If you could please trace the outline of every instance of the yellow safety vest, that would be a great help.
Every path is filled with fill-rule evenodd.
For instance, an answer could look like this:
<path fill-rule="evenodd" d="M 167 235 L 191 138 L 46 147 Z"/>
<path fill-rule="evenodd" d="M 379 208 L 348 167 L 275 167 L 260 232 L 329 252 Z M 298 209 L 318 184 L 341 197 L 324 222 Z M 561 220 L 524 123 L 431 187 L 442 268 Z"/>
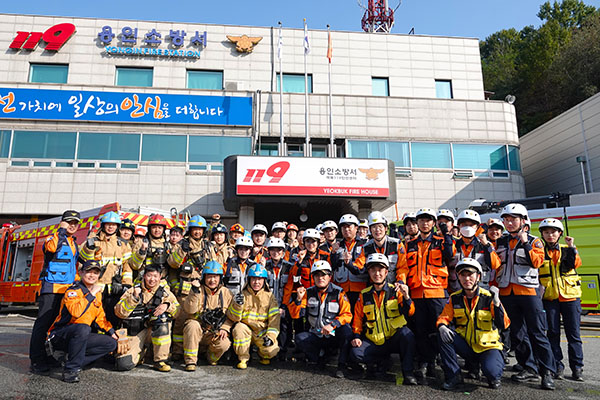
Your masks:
<path fill-rule="evenodd" d="M 363 303 L 363 311 L 366 318 L 366 329 L 365 336 L 375 344 L 380 345 L 384 344 L 385 340 L 393 336 L 397 330 L 406 325 L 406 321 L 400 310 L 394 286 L 388 283 L 384 286 L 383 291 L 385 295 L 380 307 L 377 307 L 374 296 L 375 288 L 371 286 L 361 291 Z"/>
<path fill-rule="evenodd" d="M 545 259 L 543 264 L 539 271 L 540 283 L 546 288 L 543 297 L 544 300 L 555 300 L 559 298 L 559 295 L 566 299 L 571 299 L 580 298 L 582 294 L 581 287 L 581 279 L 574 268 L 566 272 L 562 272 L 560 267 L 566 256 L 566 251 L 562 251 L 568 246 L 560 244 L 559 248 L 560 254 L 559 259 L 557 264 L 553 266 L 553 262 L 546 249 L 545 252 Z"/>
<path fill-rule="evenodd" d="M 468 300 L 462 290 L 456 292 L 451 295 L 451 299 L 454 315 L 454 323 L 456 331 L 467 342 L 474 352 L 479 353 L 492 349 L 502 350 L 503 345 L 500 340 L 499 332 L 494 323 L 491 308 L 493 302 L 493 298 L 490 292 L 480 287 L 479 292 L 474 308 L 469 311 L 467 304 Z"/>

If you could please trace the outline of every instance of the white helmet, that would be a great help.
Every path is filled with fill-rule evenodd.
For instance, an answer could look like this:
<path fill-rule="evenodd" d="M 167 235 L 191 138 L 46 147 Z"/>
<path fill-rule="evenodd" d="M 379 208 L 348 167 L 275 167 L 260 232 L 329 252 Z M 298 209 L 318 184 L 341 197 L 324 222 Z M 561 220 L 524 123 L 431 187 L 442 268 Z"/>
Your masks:
<path fill-rule="evenodd" d="M 464 210 L 459 214 L 457 220 L 459 224 L 461 220 L 468 220 L 478 223 L 476 224 L 481 224 L 481 219 L 479 213 L 475 211 L 469 209 L 465 210 Z"/>
<path fill-rule="evenodd" d="M 448 218 L 453 221 L 455 220 L 454 214 L 449 210 L 447 209 L 439 209 L 437 213 L 437 218 L 442 217 L 444 217 Z"/>
<path fill-rule="evenodd" d="M 320 239 L 320 233 L 318 230 L 309 228 L 310 229 L 306 229 L 302 237 L 303 241 L 304 240 L 308 238 L 311 238 L 317 241 L 317 243 Z"/>
<path fill-rule="evenodd" d="M 316 224 L 315 230 L 316 230 L 320 233 L 322 233 L 322 228 L 323 224 L 318 224 L 317 226 Z"/>
<path fill-rule="evenodd" d="M 281 229 L 285 231 L 287 230 L 287 226 L 282 222 L 276 222 L 272 225 L 271 232 L 272 232 L 277 229 Z"/>
<path fill-rule="evenodd" d="M 522 205 L 517 203 L 513 203 L 506 205 L 502 210 L 501 214 L 501 218 L 502 218 L 507 215 L 512 215 L 519 216 L 526 220 L 528 219 L 528 212 L 526 208 Z"/>
<path fill-rule="evenodd" d="M 564 228 L 562 223 L 560 220 L 553 218 L 545 218 L 540 224 L 538 229 L 539 229 L 540 233 L 544 227 L 549 227 L 555 228 L 561 231 L 561 233 L 564 232 Z"/>
<path fill-rule="evenodd" d="M 254 245 L 252 240 L 251 239 L 251 238 L 245 236 L 241 236 L 236 240 L 235 247 L 242 246 L 252 248 Z"/>
<path fill-rule="evenodd" d="M 352 214 L 346 214 L 342 216 L 339 221 L 339 225 L 341 226 L 344 224 L 354 224 L 358 226 L 359 224 L 359 222 L 356 216 Z"/>
<path fill-rule="evenodd" d="M 382 212 L 376 211 L 374 211 L 369 214 L 368 219 L 368 223 L 369 227 L 375 224 L 381 223 L 385 225 L 385 226 L 389 225 L 387 220 L 384 216 Z"/>
<path fill-rule="evenodd" d="M 415 220 L 416 222 L 416 213 L 412 212 L 409 212 L 405 213 L 402 219 L 404 225 L 406 225 L 406 220 Z"/>
<path fill-rule="evenodd" d="M 433 218 L 435 220 L 437 219 L 436 214 L 436 212 L 431 208 L 422 208 L 417 211 L 416 216 L 417 220 L 420 216 L 429 216 Z"/>
<path fill-rule="evenodd" d="M 321 227 L 321 231 L 323 231 L 326 229 L 331 228 L 336 230 L 336 231 L 338 230 L 338 226 L 337 225 L 334 221 L 330 220 L 326 220 L 328 221 L 323 222 Z"/>
<path fill-rule="evenodd" d="M 266 235 L 268 235 L 268 233 L 267 229 L 264 225 L 260 224 L 255 224 L 251 230 L 251 234 L 255 232 L 262 232 Z"/>
<path fill-rule="evenodd" d="M 501 220 L 496 218 L 491 218 L 489 221 L 488 226 L 490 226 L 494 225 L 498 226 L 502 229 L 504 229 L 504 226 Z"/>
<path fill-rule="evenodd" d="M 388 257 L 383 254 L 375 252 L 377 253 L 375 253 L 370 254 L 367 258 L 366 264 L 367 270 L 370 265 L 381 264 L 387 268 L 389 269 L 389 261 Z"/>
<path fill-rule="evenodd" d="M 358 225 L 360 227 L 367 227 L 367 228 L 369 227 L 368 222 L 368 220 L 367 219 L 364 219 L 360 220 L 360 221 Z"/>
<path fill-rule="evenodd" d="M 272 248 L 280 248 L 285 249 L 285 244 L 283 240 L 279 238 L 271 237 L 268 242 L 266 247 L 269 249 Z"/>
<path fill-rule="evenodd" d="M 482 268 L 480 263 L 476 260 L 472 258 L 467 257 L 465 258 L 464 258 L 458 262 L 455 268 L 455 272 L 458 274 L 462 270 L 466 268 L 475 269 L 481 276 L 482 272 Z"/>
<path fill-rule="evenodd" d="M 315 261 L 311 268 L 311 275 L 315 273 L 316 272 L 321 271 L 325 272 L 331 276 L 332 270 L 330 265 L 327 261 L 323 260 L 317 260 L 319 261 Z"/>

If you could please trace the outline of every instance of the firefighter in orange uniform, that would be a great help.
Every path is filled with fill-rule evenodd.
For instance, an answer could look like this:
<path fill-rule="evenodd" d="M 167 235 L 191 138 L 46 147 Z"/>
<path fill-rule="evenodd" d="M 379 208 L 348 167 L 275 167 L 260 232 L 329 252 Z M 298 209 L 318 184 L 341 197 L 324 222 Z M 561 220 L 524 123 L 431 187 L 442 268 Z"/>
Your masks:
<path fill-rule="evenodd" d="M 251 231 L 251 236 L 253 243 L 252 254 L 251 252 L 250 259 L 264 266 L 268 257 L 268 251 L 265 245 L 268 233 L 267 229 L 264 225 L 260 224 L 255 224 Z"/>
<path fill-rule="evenodd" d="M 64 293 L 73 283 L 76 278 L 76 266 L 78 255 L 78 248 L 73 235 L 77 232 L 80 221 L 80 213 L 71 209 L 63 213 L 57 232 L 47 238 L 43 246 L 44 258 L 44 267 L 40 275 L 41 289 L 38 301 L 38 315 L 33 326 L 31 335 L 29 355 L 31 362 L 31 372 L 36 373 L 45 373 L 50 369 L 44 345 L 48 330 L 59 313 L 61 301 Z"/>
<path fill-rule="evenodd" d="M 84 262 L 80 272 L 81 281 L 78 281 L 67 289 L 61 303 L 59 314 L 48 332 L 47 346 L 50 352 L 60 351 L 66 353 L 66 360 L 64 365 L 63 380 L 68 383 L 74 383 L 80 380 L 79 374 L 82 368 L 116 349 L 118 337 L 111 324 L 107 321 L 102 304 L 102 294 L 103 286 L 97 283 L 102 269 L 97 260 L 89 260 Z M 95 322 L 105 334 L 91 333 L 91 326 Z"/>

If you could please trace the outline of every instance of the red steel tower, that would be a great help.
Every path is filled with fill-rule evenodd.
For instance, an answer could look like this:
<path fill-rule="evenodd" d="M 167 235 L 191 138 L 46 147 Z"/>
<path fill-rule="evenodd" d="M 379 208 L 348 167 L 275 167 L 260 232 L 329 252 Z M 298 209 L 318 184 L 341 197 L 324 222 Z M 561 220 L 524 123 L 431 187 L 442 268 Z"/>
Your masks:
<path fill-rule="evenodd" d="M 394 10 L 389 7 L 387 0 L 368 0 L 367 6 L 363 5 L 362 0 L 358 0 L 359 5 L 366 10 L 362 18 L 362 28 L 365 32 L 374 33 L 389 33 L 391 30 L 394 23 Z M 400 1 L 396 8 L 396 9 L 400 6 Z"/>

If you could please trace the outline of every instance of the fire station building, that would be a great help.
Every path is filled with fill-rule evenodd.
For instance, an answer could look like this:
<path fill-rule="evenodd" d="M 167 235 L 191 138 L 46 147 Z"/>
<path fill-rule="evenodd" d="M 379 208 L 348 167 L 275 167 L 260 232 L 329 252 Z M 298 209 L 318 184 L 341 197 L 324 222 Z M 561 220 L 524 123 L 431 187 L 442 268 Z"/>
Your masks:
<path fill-rule="evenodd" d="M 227 223 L 238 219 L 245 225 L 282 219 L 296 224 L 301 213 L 307 226 L 351 211 L 363 217 L 372 209 L 383 210 L 390 219 L 421 207 L 464 209 L 474 198 L 501 200 L 525 197 L 514 106 L 505 102 L 485 100 L 478 39 L 332 31 L 331 80 L 328 73 L 328 33 L 324 30 L 308 30 L 310 51 L 306 56 L 306 97 L 304 30 L 283 28 L 280 50 L 279 28 L 1 14 L 0 20 L 0 45 L 4 54 L 0 61 L 0 217 L 4 220 L 40 218 L 59 214 L 67 208 L 85 210 L 117 201 L 124 207 L 142 206 L 209 216 L 218 211 Z M 330 121 L 335 145 L 330 147 Z"/>

